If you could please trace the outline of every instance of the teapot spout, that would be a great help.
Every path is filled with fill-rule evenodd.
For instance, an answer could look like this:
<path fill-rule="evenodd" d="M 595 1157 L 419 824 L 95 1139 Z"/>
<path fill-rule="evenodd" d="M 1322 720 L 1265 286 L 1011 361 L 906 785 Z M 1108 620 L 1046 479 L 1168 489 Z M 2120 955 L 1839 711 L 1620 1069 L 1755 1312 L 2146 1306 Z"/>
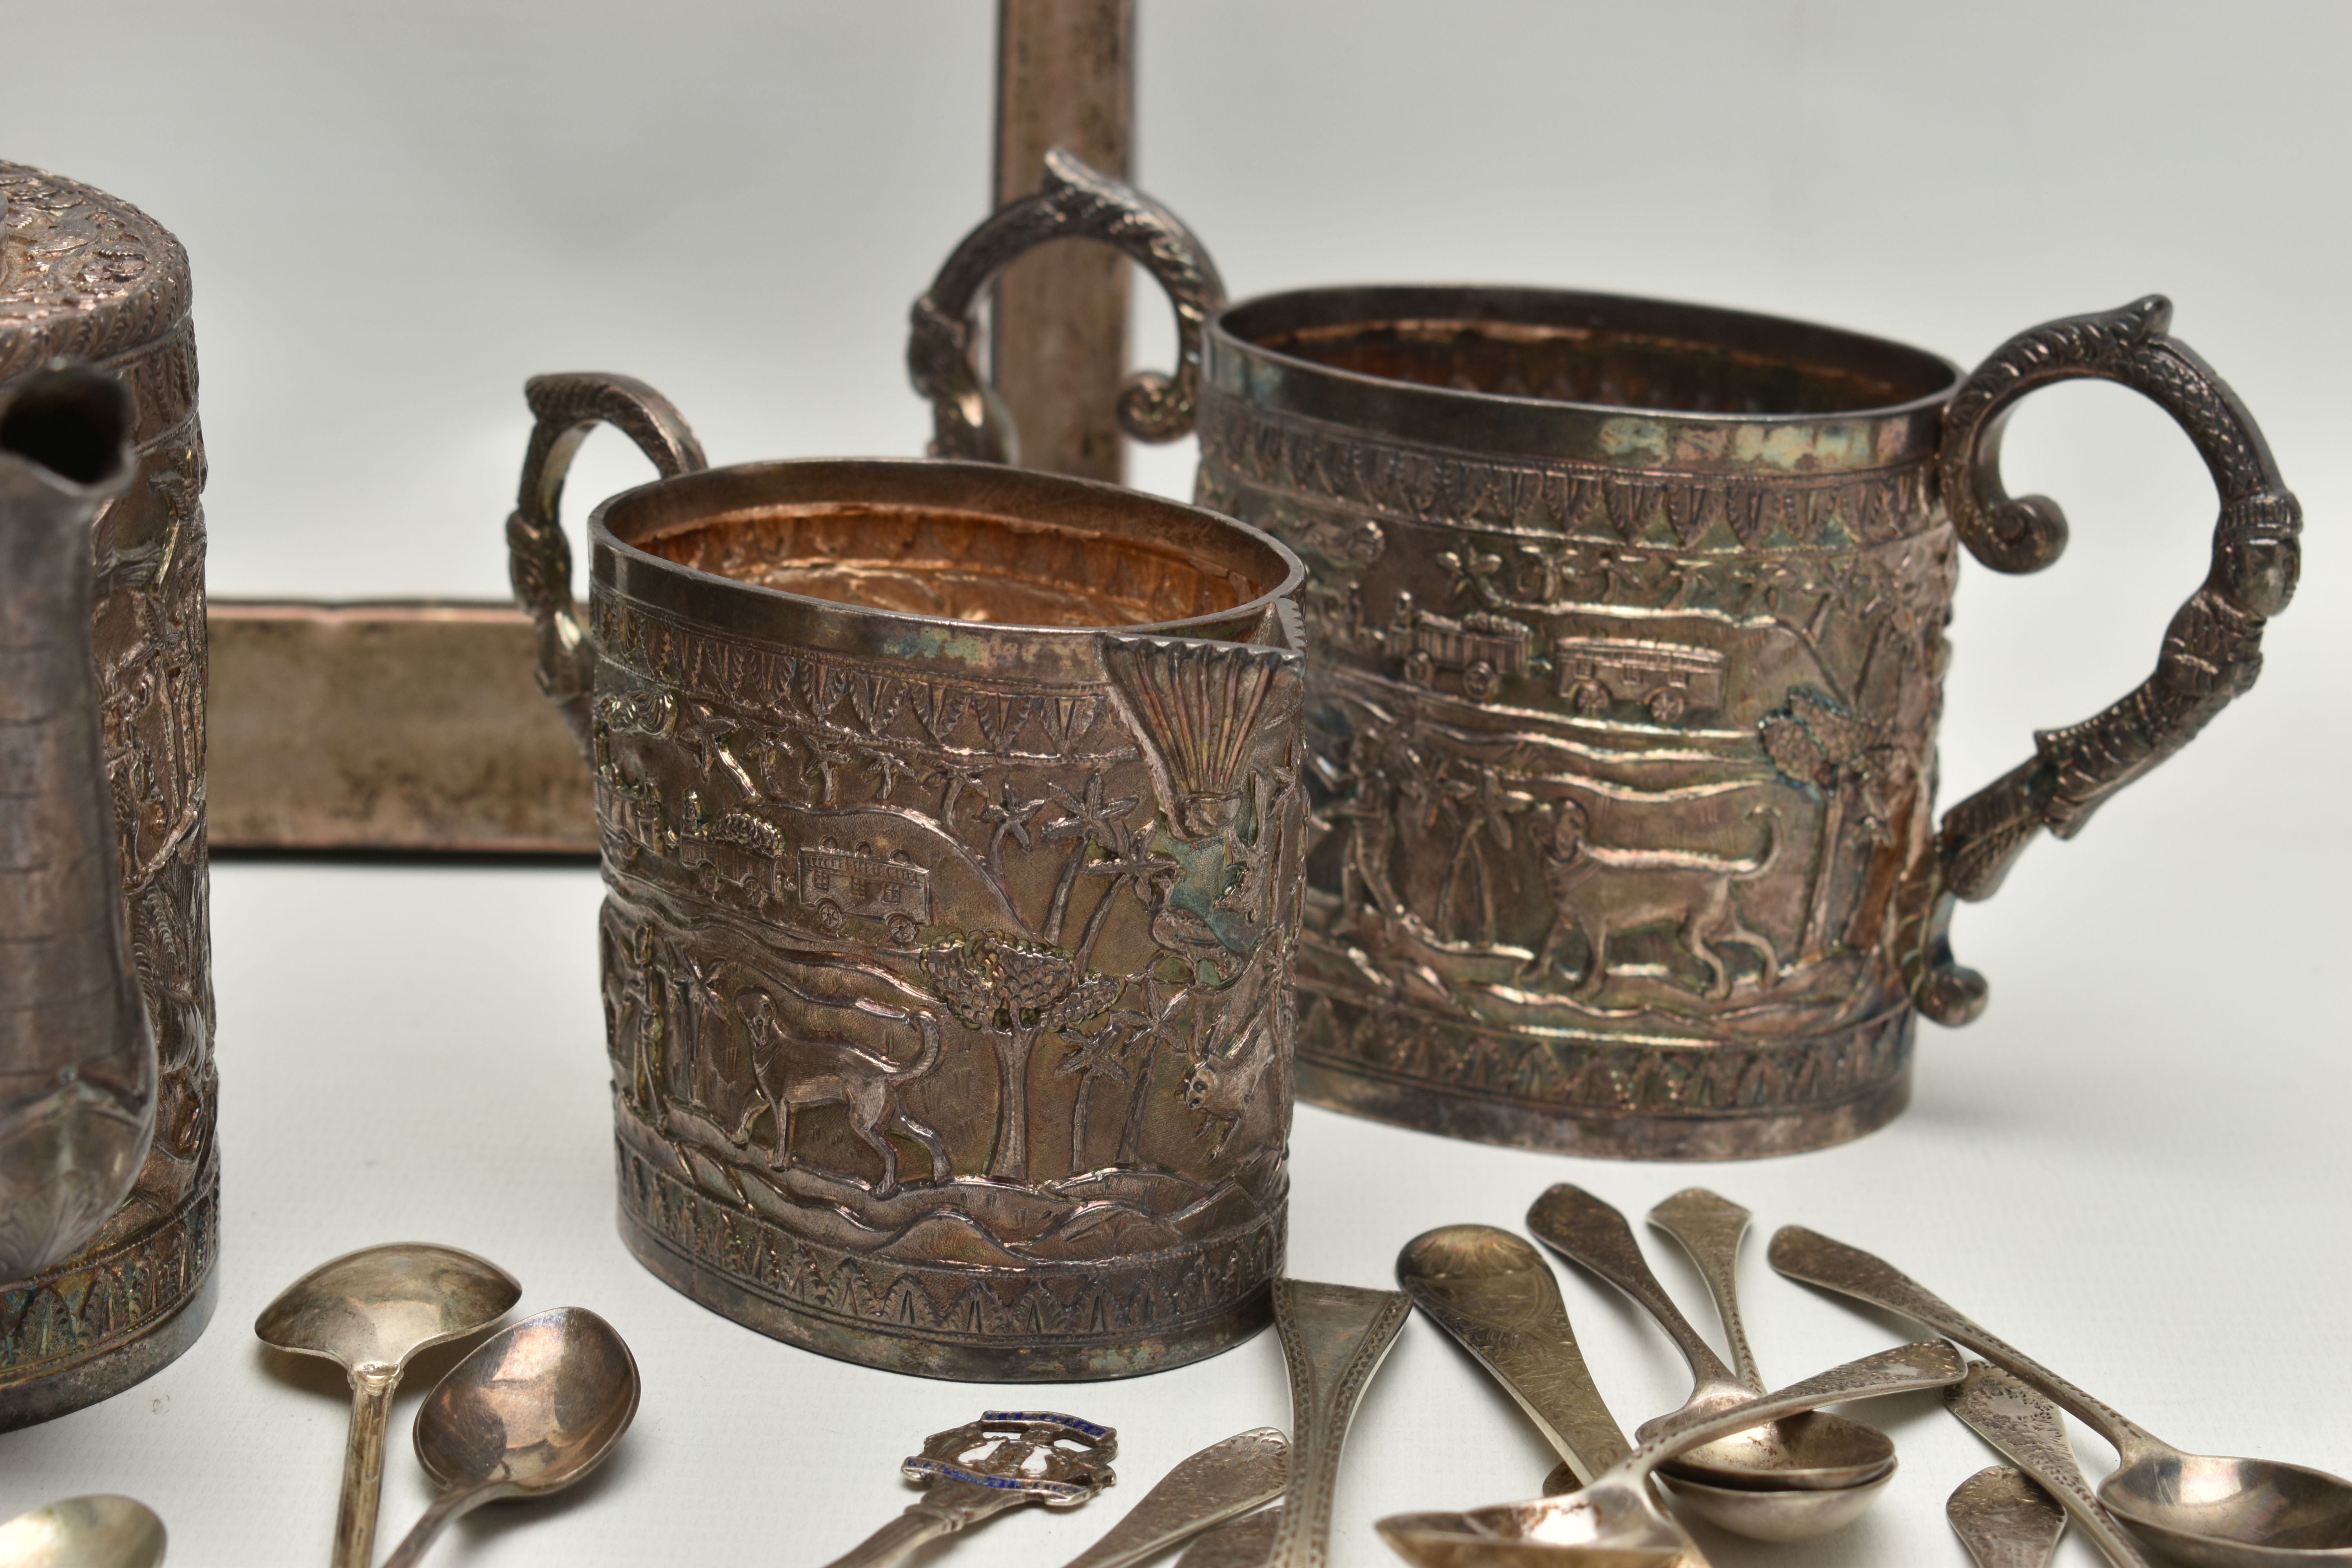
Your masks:
<path fill-rule="evenodd" d="M 99 510 L 131 483 L 131 398 L 117 379 L 90 368 L 57 362 L 0 390 L 0 1282 L 21 1280 L 72 1256 L 131 1192 L 154 1133 L 158 1067 L 153 1032 L 131 958 L 112 802 L 105 768 L 91 634 L 93 573 L 90 526 Z"/>

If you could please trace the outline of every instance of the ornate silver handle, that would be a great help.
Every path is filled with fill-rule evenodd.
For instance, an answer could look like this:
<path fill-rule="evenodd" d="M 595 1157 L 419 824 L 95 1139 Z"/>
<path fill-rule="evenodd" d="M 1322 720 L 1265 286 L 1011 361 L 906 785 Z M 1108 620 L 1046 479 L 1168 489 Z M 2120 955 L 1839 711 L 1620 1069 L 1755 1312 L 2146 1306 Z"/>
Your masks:
<path fill-rule="evenodd" d="M 1545 1192 L 1530 1208 L 1526 1223 L 1538 1238 L 1628 1294 L 1650 1312 L 1685 1356 L 1699 1386 L 1746 1386 L 1687 1321 L 1654 1277 L 1622 1215 L 1596 1196 L 1570 1184 L 1559 1184 Z"/>
<path fill-rule="evenodd" d="M 1958 1383 L 1966 1372 L 1963 1358 L 1946 1342 L 1930 1342 L 1904 1345 L 1853 1361 L 1748 1403 L 1727 1408 L 1691 1407 L 1662 1420 L 1654 1436 L 1621 1464 L 1620 1470 L 1641 1476 L 1673 1458 L 1717 1439 L 1831 1404 Z"/>
<path fill-rule="evenodd" d="M 1293 1457 L 1282 1513 L 1265 1563 L 1265 1568 L 1326 1568 L 1339 1461 L 1349 1425 L 1364 1392 L 1410 1313 L 1412 1304 L 1404 1294 L 1282 1278 L 1273 1283 L 1276 1327 L 1286 1358 L 1293 1405 Z"/>
<path fill-rule="evenodd" d="M 1109 1464 L 1118 1451 L 1116 1430 L 1073 1416 L 1047 1411 L 987 1411 L 979 1420 L 933 1435 L 901 1467 L 903 1476 L 926 1487 L 925 1495 L 825 1568 L 887 1568 L 923 1544 L 1030 1501 L 1055 1508 L 1077 1507 L 1117 1480 Z"/>
<path fill-rule="evenodd" d="M 1533 1247 L 1511 1232 L 1482 1226 L 1459 1226 L 1431 1233 L 1408 1245 L 1398 1259 L 1398 1280 L 1415 1305 L 1454 1338 L 1497 1379 L 1559 1453 L 1578 1485 L 1585 1485 L 1633 1450 L 1589 1373 L 1549 1268 Z M 1465 1252 L 1477 1258 L 1475 1270 L 1454 1271 L 1444 1265 Z"/>
<path fill-rule="evenodd" d="M 1145 267 L 1161 283 L 1174 310 L 1179 343 L 1175 375 L 1146 371 L 1130 375 L 1119 393 L 1117 412 L 1121 427 L 1139 440 L 1162 443 L 1188 434 L 1195 421 L 1204 321 L 1225 301 L 1224 287 L 1206 249 L 1179 218 L 1151 199 L 1057 147 L 1046 154 L 1039 191 L 999 209 L 964 237 L 912 309 L 907 363 L 914 386 L 933 404 L 935 426 L 929 455 L 1018 464 L 1018 443 L 1005 408 L 974 362 L 971 313 L 987 284 L 1004 265 L 1035 246 L 1061 238 L 1087 238 L 1114 246 Z"/>
<path fill-rule="evenodd" d="M 1288 1442 L 1278 1429 L 1259 1426 L 1202 1448 L 1177 1465 L 1097 1543 L 1066 1564 L 1065 1568 L 1129 1568 L 1178 1542 L 1281 1496 L 1288 1479 Z"/>
<path fill-rule="evenodd" d="M 1740 1247 L 1751 1216 L 1750 1211 L 1706 1189 L 1689 1188 L 1654 1206 L 1647 1217 L 1650 1224 L 1675 1239 L 1698 1268 L 1717 1305 L 1732 1353 L 1733 1367 L 1739 1381 L 1754 1393 L 1765 1392 L 1738 1305 L 1736 1273 Z"/>
<path fill-rule="evenodd" d="M 1981 364 L 1946 407 L 1939 465 L 1943 497 L 1958 536 L 1979 561 L 2006 573 L 2035 572 L 2057 560 L 2067 536 L 2063 511 L 2046 496 L 2009 497 L 1999 477 L 2002 429 L 2017 401 L 2039 385 L 2083 376 L 2112 380 L 2141 393 L 2174 416 L 2204 458 L 2222 500 L 2207 578 L 2169 623 L 2153 676 L 2120 701 L 2082 724 L 2035 733 L 2035 756 L 1946 814 L 1934 856 L 1923 858 L 1906 889 L 1898 942 L 1908 987 L 1922 1011 L 1943 1024 L 1966 1024 L 1983 1009 L 1988 987 L 1980 975 L 1954 963 L 1947 933 L 1954 900 L 1990 898 L 2023 847 L 2045 826 L 2061 839 L 2074 836 L 2106 798 L 2179 750 L 2259 676 L 2264 625 L 2290 604 L 2299 574 L 2301 512 L 2251 414 L 2231 388 L 2192 351 L 2168 335 L 2171 303 L 2152 295 L 2122 309 L 2053 321 L 2013 338 Z"/>
<path fill-rule="evenodd" d="M 1955 1415 L 2049 1492 L 2117 1568 L 2151 1568 L 2148 1560 L 2100 1507 L 2074 1457 L 2058 1410 L 2016 1378 L 1985 1363 L 1975 1363 L 1962 1383 L 1946 1389 L 1947 1405 Z"/>
<path fill-rule="evenodd" d="M 2047 1568 L 2066 1526 L 2066 1514 L 2038 1484 L 2016 1468 L 1996 1466 L 1979 1470 L 1953 1491 L 1947 1502 L 1947 1519 L 1978 1568 Z"/>
<path fill-rule="evenodd" d="M 1922 1286 L 1876 1257 L 1801 1226 L 1782 1226 L 1774 1236 L 1767 1254 L 1770 1266 L 1784 1276 L 1832 1290 L 1908 1318 L 1966 1347 L 2023 1379 L 2086 1423 L 2120 1451 L 2137 1451 L 2155 1440 L 2142 1427 L 1990 1332 Z"/>
<path fill-rule="evenodd" d="M 568 373 L 535 376 L 526 383 L 526 397 L 537 419 L 526 452 L 516 509 L 507 522 L 510 581 L 520 603 L 532 614 L 538 633 L 538 680 L 543 693 L 559 708 L 585 754 L 589 746 L 590 715 L 597 656 L 571 590 L 571 550 L 560 526 L 560 502 L 565 477 L 582 442 L 599 423 L 609 423 L 629 436 L 666 479 L 708 467 L 700 445 L 671 402 L 636 378 L 600 373 Z"/>

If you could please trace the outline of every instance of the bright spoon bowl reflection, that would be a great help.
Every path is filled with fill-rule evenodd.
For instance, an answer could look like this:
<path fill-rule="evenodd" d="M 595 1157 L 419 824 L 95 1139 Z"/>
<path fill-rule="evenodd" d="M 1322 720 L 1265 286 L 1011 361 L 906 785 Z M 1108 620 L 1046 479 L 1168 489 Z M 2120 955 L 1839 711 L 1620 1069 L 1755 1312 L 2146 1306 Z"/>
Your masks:
<path fill-rule="evenodd" d="M 1605 1490 L 1597 1496 L 1581 1493 L 1472 1510 L 1390 1516 L 1375 1525 L 1392 1550 L 1417 1568 L 1559 1568 L 1566 1563 L 1580 1568 L 1673 1568 L 1681 1559 L 1688 1539 L 1664 1520 L 1618 1492 Z"/>
<path fill-rule="evenodd" d="M 446 1489 L 496 1488 L 502 1496 L 552 1491 L 579 1479 L 600 1462 L 634 1419 L 639 1394 L 639 1375 L 626 1345 L 602 1318 L 582 1308 L 562 1308 L 525 1320 L 495 1335 L 461 1362 L 428 1396 L 415 1421 L 415 1450 L 425 1469 Z"/>
<path fill-rule="evenodd" d="M 2142 1458 L 2108 1477 L 2099 1487 L 2099 1501 L 2156 1552 L 2189 1568 L 2262 1568 L 2352 1563 L 2352 1490 L 2335 1475 L 2284 1462 L 2164 1452 Z"/>

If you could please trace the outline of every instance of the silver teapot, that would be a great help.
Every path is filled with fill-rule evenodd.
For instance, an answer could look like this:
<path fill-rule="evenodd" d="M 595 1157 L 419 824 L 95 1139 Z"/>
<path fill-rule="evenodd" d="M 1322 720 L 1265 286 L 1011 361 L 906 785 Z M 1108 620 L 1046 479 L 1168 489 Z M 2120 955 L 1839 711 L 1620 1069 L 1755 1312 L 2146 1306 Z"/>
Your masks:
<path fill-rule="evenodd" d="M 172 234 L 138 208 L 76 181 L 0 162 L 0 420 L 8 431 L 0 487 L 0 1430 L 47 1419 L 106 1397 L 151 1374 L 190 1346 L 209 1317 L 219 1215 L 205 793 L 205 672 L 204 476 L 188 257 Z M 90 368 L 57 369 L 61 355 Z"/>

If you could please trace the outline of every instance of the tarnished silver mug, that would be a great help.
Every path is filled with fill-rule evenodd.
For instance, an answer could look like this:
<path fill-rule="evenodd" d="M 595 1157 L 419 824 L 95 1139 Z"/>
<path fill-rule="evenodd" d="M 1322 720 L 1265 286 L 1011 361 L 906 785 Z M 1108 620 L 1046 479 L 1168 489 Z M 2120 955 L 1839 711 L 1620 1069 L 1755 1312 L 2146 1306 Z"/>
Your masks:
<path fill-rule="evenodd" d="M 1282 1267 L 1304 805 L 1297 556 L 1261 532 L 1197 509 L 1102 485 L 971 463 L 821 459 L 710 468 L 668 403 L 626 377 L 566 374 L 529 384 L 537 423 L 509 533 L 515 588 L 541 629 L 541 677 L 592 761 L 608 894 L 602 920 L 604 996 L 614 1078 L 623 1236 L 638 1258 L 675 1288 L 742 1323 L 826 1354 L 931 1376 L 1005 1381 L 1120 1377 L 1210 1355 L 1264 1326 Z M 557 502 L 572 452 L 599 420 L 625 429 L 667 476 L 596 507 L 587 623 L 573 607 Z"/>
<path fill-rule="evenodd" d="M 77 1253 L 0 1285 L 0 1430 L 90 1405 L 151 1374 L 192 1345 L 211 1313 L 219 1204 L 205 805 L 205 533 L 199 497 L 205 480 L 188 258 L 173 235 L 141 210 L 83 184 L 0 162 L 0 381 L 24 385 L 59 355 L 84 362 L 126 388 L 133 468 L 79 516 L 89 568 L 84 628 L 44 626 L 34 641 L 11 641 L 16 723 L 0 753 L 34 769 L 0 788 L 21 832 L 42 813 L 34 794 L 62 801 L 89 782 L 111 795 L 110 842 L 91 851 L 86 817 L 70 831 L 34 826 L 41 870 L 79 866 L 95 851 L 127 916 L 126 963 L 153 1033 L 152 1134 L 128 1193 Z M 91 950 L 76 956 L 68 929 L 92 907 L 84 893 L 65 903 L 14 857 L 0 879 L 0 918 L 20 962 L 30 940 L 59 939 L 45 979 L 90 982 L 111 966 Z M 52 699 L 89 705 L 103 778 L 68 784 L 58 775 L 63 743 Z M 45 1087 L 15 1075 L 27 1060 L 0 1062 L 9 1121 Z M 89 658 L 87 685 L 49 685 L 66 647 Z M 32 1011 L 21 991 L 0 985 L 0 1005 L 22 1026 Z M 58 1066 L 58 1041 L 30 1038 L 27 1058 Z M 10 596 L 36 586 L 20 563 Z M 93 1080 L 93 1100 L 124 1092 Z M 30 1223 L 22 1212 L 0 1217 L 0 1226 Z"/>
<path fill-rule="evenodd" d="M 1986 983 L 1953 962 L 1945 933 L 1954 900 L 1986 898 L 2041 827 L 2071 837 L 2106 797 L 2179 748 L 2259 673 L 2261 632 L 2294 589 L 2301 513 L 2246 408 L 2197 356 L 2169 336 L 2164 300 L 2050 323 L 2015 337 L 1966 378 L 1939 356 L 1862 335 L 1733 310 L 1533 289 L 1319 288 L 1225 305 L 1214 267 L 1181 222 L 1145 197 L 1056 153 L 1038 195 L 1003 209 L 964 240 L 915 310 L 909 368 L 935 407 L 935 453 L 1009 460 L 1011 448 L 971 355 L 970 309 L 993 271 L 1032 243 L 1069 236 L 1118 245 L 1160 277 L 1177 306 L 1178 373 L 1138 380 L 1120 413 L 1133 435 L 1167 439 L 1199 418 L 1198 501 L 1265 528 L 1309 559 L 1311 851 L 1299 963 L 1301 1098 L 1456 1136 L 1611 1157 L 1741 1158 L 1837 1143 L 1885 1122 L 1906 1101 L 1916 1015 L 1958 1026 L 1982 1009 Z M 2066 533 L 2055 503 L 2001 490 L 1998 437 L 2014 400 L 2039 384 L 2081 375 L 2120 381 L 2170 412 L 2202 454 L 2222 496 L 2210 575 L 2170 623 L 2151 679 L 2086 723 L 2037 734 L 2032 758 L 1933 823 L 1934 744 L 1959 543 L 1998 571 L 2032 572 L 2056 559 Z"/>

